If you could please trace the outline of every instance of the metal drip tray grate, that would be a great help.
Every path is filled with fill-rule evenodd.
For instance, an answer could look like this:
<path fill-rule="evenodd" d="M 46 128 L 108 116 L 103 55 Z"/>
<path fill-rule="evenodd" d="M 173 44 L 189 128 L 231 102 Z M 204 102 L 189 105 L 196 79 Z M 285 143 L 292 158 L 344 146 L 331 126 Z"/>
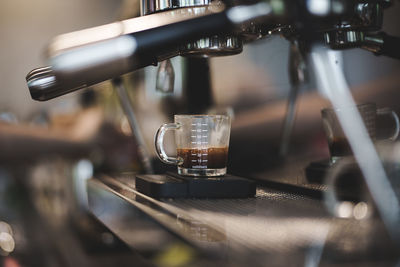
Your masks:
<path fill-rule="evenodd" d="M 202 250 L 222 256 L 236 263 L 240 266 L 250 262 L 256 265 L 264 265 L 264 260 L 269 260 L 271 265 L 292 264 L 296 262 L 303 266 L 307 261 L 322 257 L 321 261 L 345 262 L 389 261 L 389 259 L 396 259 L 396 252 L 390 241 L 382 224 L 378 218 L 371 218 L 366 220 L 344 219 L 331 217 L 325 210 L 320 200 L 301 195 L 276 190 L 261 186 L 257 188 L 256 197 L 244 199 L 167 199 L 155 200 L 135 191 L 133 177 L 125 177 L 117 180 L 110 178 L 101 180 L 127 200 L 144 205 L 149 213 L 164 227 L 192 243 Z"/>

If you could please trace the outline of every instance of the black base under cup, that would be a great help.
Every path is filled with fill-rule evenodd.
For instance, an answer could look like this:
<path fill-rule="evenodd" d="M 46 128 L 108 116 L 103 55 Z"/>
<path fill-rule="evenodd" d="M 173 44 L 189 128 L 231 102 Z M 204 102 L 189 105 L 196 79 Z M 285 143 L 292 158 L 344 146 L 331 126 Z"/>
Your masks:
<path fill-rule="evenodd" d="M 256 193 L 256 183 L 251 180 L 227 174 L 226 176 L 212 177 L 189 177 L 180 175 L 176 173 L 169 173 L 161 175 L 136 175 L 136 189 L 145 195 L 159 199 L 160 198 L 245 198 L 254 197 Z"/>
<path fill-rule="evenodd" d="M 331 168 L 333 164 L 333 162 L 329 159 L 325 159 L 319 161 L 311 162 L 305 169 L 306 178 L 309 183 L 318 184 L 323 184 L 324 180 L 325 177 L 330 167 Z"/>

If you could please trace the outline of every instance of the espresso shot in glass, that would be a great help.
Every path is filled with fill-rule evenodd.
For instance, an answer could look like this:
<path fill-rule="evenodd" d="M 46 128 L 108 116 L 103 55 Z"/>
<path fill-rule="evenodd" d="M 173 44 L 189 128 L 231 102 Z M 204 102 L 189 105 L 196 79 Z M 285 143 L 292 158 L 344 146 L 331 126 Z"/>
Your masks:
<path fill-rule="evenodd" d="M 228 150 L 229 146 L 230 128 L 231 123 L 229 117 L 224 115 L 174 115 L 174 123 L 168 123 L 161 126 L 156 134 L 155 145 L 157 154 L 161 161 L 165 163 L 177 165 L 178 174 L 189 176 L 221 176 L 226 174 L 227 170 Z M 175 139 L 177 150 L 177 157 L 172 157 L 167 155 L 163 146 L 165 132 L 169 130 L 175 130 Z"/>

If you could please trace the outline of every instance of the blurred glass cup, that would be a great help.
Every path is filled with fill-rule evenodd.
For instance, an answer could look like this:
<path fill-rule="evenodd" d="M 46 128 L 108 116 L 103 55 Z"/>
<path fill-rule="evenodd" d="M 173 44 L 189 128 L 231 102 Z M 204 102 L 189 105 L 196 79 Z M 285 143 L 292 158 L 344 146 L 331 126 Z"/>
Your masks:
<path fill-rule="evenodd" d="M 377 140 L 376 136 L 377 134 L 377 120 L 379 116 L 391 116 L 394 121 L 394 133 L 386 139 L 392 140 L 396 140 L 399 134 L 400 127 L 398 115 L 394 111 L 387 108 L 377 109 L 376 103 L 366 103 L 355 106 L 342 108 L 340 109 L 326 108 L 321 111 L 323 126 L 327 139 L 332 163 L 336 162 L 339 158 L 352 155 L 352 150 L 344 133 L 336 114 L 340 112 L 345 112 L 350 109 L 358 109 L 369 135 L 373 142 Z"/>
<path fill-rule="evenodd" d="M 324 181 L 326 188 L 324 192 L 324 205 L 329 213 L 337 217 L 344 218 L 367 219 L 375 216 L 377 208 L 357 163 L 354 157 L 348 156 L 339 159 L 336 164 L 333 164 L 326 174 Z M 400 141 L 393 143 L 382 143 L 377 145 L 376 148 L 388 179 L 388 184 L 393 190 L 398 200 L 400 200 Z"/>

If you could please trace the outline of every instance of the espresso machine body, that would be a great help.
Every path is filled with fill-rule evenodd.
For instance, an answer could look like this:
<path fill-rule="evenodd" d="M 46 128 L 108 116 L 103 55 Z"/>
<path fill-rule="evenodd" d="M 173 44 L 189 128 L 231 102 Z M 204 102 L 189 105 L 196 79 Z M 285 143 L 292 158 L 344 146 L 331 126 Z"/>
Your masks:
<path fill-rule="evenodd" d="M 367 196 L 362 201 L 347 191 L 332 192 L 335 185 L 332 177 L 329 184 L 306 184 L 299 181 L 299 174 L 294 174 L 291 182 L 281 183 L 286 174 L 280 172 L 289 169 L 284 165 L 295 117 L 296 105 L 300 88 L 311 80 L 314 72 L 319 94 L 325 97 L 335 108 L 345 104 L 354 104 L 340 65 L 340 50 L 360 48 L 376 54 L 399 59 L 400 40 L 381 31 L 384 11 L 394 4 L 389 0 L 307 0 L 287 1 L 281 0 L 259 1 L 157 1 L 144 0 L 140 3 L 142 16 L 98 27 L 61 35 L 53 39 L 48 48 L 49 66 L 36 69 L 28 74 L 27 81 L 32 98 L 39 101 L 45 101 L 111 79 L 138 145 L 145 173 L 153 180 L 157 178 L 153 173 L 159 171 L 152 162 L 152 142 L 154 125 L 146 129 L 142 127 L 150 117 L 157 122 L 156 127 L 176 113 L 197 114 L 206 113 L 214 104 L 210 76 L 210 57 L 231 56 L 241 53 L 244 45 L 275 35 L 283 36 L 290 44 L 288 75 L 291 87 L 282 131 L 282 145 L 273 157 L 278 163 L 272 167 L 271 176 L 281 179 L 259 179 L 264 174 L 250 177 L 254 198 L 236 199 L 231 197 L 219 199 L 205 198 L 193 199 L 153 197 L 137 190 L 134 174 L 110 176 L 102 173 L 89 180 L 87 185 L 90 211 L 127 245 L 157 260 L 158 251 L 166 252 L 175 243 L 183 240 L 182 251 L 189 253 L 194 261 L 187 265 L 200 266 L 206 258 L 210 266 L 223 262 L 230 266 L 265 266 L 267 262 L 278 266 L 302 263 L 306 265 L 321 264 L 380 262 L 391 264 L 397 261 L 399 237 L 398 195 L 380 163 L 371 141 L 365 134 L 357 112 L 347 114 L 338 119 L 344 128 L 354 128 L 346 118 L 354 118 L 356 131 L 346 133 L 354 151 L 355 161 L 347 162 L 356 167 L 357 177 L 362 177 L 358 185 Z M 248 151 L 239 149 L 232 142 L 233 154 L 243 153 L 235 163 L 237 173 L 244 177 L 250 168 L 239 169 Z M 149 220 L 156 221 L 145 229 L 152 233 L 158 232 L 160 238 L 152 240 L 141 237 L 140 232 Z M 191 180 L 187 183 L 194 191 L 203 186 L 202 181 Z M 253 143 L 250 153 L 256 156 L 264 147 Z M 357 149 L 352 136 L 361 136 L 363 150 Z M 171 174 L 168 178 L 172 185 L 182 187 Z M 123 79 L 132 79 L 132 89 L 124 83 Z M 130 98 L 128 91 L 136 91 L 135 98 Z M 341 202 L 336 199 L 340 196 L 350 197 Z M 155 104 L 156 110 L 150 108 L 149 103 Z M 262 162 L 255 162 L 258 166 L 265 167 Z M 132 219 L 139 223 L 131 226 Z M 155 185 L 142 183 L 142 187 Z M 232 140 L 250 141 L 246 138 Z M 134 71 L 131 75 L 117 78 Z"/>

